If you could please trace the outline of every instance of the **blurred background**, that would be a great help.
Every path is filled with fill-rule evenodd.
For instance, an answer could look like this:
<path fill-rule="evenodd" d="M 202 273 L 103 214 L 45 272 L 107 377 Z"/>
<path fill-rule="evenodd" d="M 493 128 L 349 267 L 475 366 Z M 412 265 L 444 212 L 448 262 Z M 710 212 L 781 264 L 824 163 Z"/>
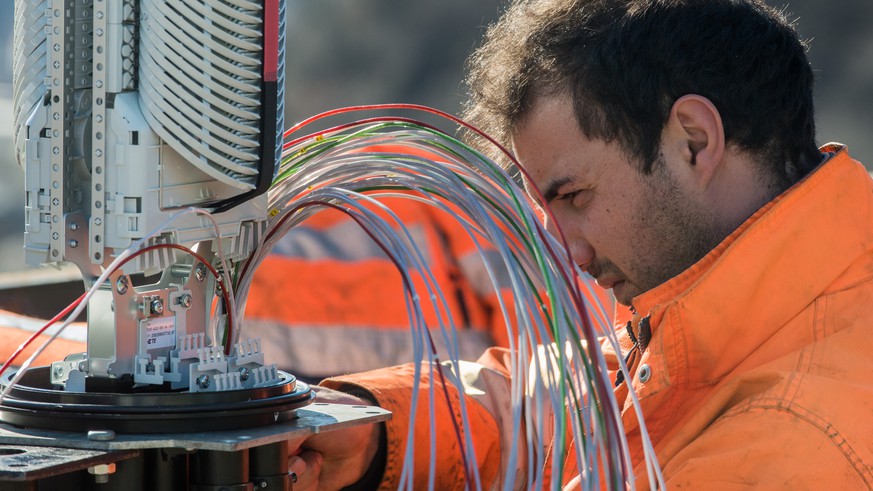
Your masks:
<path fill-rule="evenodd" d="M 464 91 L 462 83 L 464 59 L 477 44 L 486 25 L 495 19 L 505 4 L 504 0 L 438 0 L 402 2 L 391 0 L 287 0 L 287 54 L 286 125 L 324 110 L 342 106 L 367 103 L 410 102 L 433 106 L 457 114 Z M 770 5 L 785 9 L 797 19 L 801 35 L 811 43 L 810 59 L 817 76 L 816 99 L 819 143 L 837 141 L 847 144 L 854 157 L 868 165 L 873 164 L 873 28 L 873 0 L 806 0 L 770 1 Z M 23 261 L 24 210 L 23 172 L 14 159 L 12 145 L 12 56 L 13 0 L 0 0 L 0 274 L 30 269 Z"/>

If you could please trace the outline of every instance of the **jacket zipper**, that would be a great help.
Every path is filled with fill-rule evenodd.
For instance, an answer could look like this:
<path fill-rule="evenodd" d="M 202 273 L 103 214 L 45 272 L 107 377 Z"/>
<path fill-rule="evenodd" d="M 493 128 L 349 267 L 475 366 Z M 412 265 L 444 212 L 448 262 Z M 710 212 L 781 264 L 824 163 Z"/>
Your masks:
<path fill-rule="evenodd" d="M 639 324 L 639 337 L 634 331 L 632 322 L 628 321 L 626 325 L 626 330 L 630 340 L 634 343 L 632 347 L 624 357 L 625 366 L 630 370 L 630 360 L 632 355 L 638 351 L 641 357 L 651 339 L 650 315 L 640 319 Z M 620 368 L 616 374 L 615 387 L 618 387 L 624 380 L 624 373 Z M 635 317 L 638 312 L 632 307 L 629 308 Z"/>

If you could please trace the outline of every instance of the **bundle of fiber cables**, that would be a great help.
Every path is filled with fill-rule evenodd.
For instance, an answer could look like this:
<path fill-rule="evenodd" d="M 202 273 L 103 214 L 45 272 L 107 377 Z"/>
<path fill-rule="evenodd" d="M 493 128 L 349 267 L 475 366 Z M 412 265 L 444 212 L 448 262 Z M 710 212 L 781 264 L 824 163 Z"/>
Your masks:
<path fill-rule="evenodd" d="M 437 207 L 456 218 L 481 252 L 486 245 L 497 252 L 484 261 L 495 286 L 498 276 L 509 278 L 513 300 L 500 303 L 510 339 L 512 444 L 500 482 L 504 489 L 560 487 L 560 478 L 550 482 L 547 476 L 563 476 L 566 459 L 547 457 L 568 455 L 575 459 L 581 489 L 634 489 L 633 468 L 617 401 L 601 347 L 603 342 L 620 352 L 604 308 L 581 290 L 591 287 L 571 258 L 563 239 L 546 231 L 540 218 L 550 211 L 537 207 L 518 182 L 525 172 L 516 162 L 505 168 L 441 129 L 413 118 L 396 116 L 368 116 L 375 111 L 391 110 L 434 115 L 456 128 L 464 122 L 431 108 L 409 105 L 378 105 L 339 109 L 310 118 L 287 131 L 281 167 L 269 192 L 269 223 L 264 242 L 250 259 L 235 271 L 234 280 L 237 302 L 234 318 L 241 319 L 252 277 L 259 263 L 288 230 L 323 210 L 339 210 L 358 223 L 396 265 L 403 282 L 413 344 L 416 384 L 437 379 L 445 381 L 440 389 L 430 384 L 429 411 L 447 385 L 462 394 L 465 390 L 457 374 L 462 372 L 455 325 L 440 287 L 435 282 L 423 255 L 402 222 L 381 201 L 386 198 L 414 200 Z M 474 442 L 467 413 L 474 400 L 460 397 L 459 421 L 453 421 L 462 455 L 469 489 L 481 489 Z M 413 473 L 436 472 L 435 429 L 432 425 L 429 442 L 416 442 L 410 430 L 401 482 L 411 489 Z M 662 482 L 653 449 L 645 433 L 644 421 L 640 421 L 649 484 Z M 429 444 L 430 469 L 413 469 L 414 453 Z M 414 427 L 419 390 L 412 390 L 409 428 Z M 308 129 L 330 118 L 342 118 L 343 122 L 315 132 Z M 438 326 L 424 322 L 423 306 L 438 312 Z M 517 475 L 525 475 L 526 482 L 516 482 Z M 515 160 L 506 151 L 507 161 Z"/>

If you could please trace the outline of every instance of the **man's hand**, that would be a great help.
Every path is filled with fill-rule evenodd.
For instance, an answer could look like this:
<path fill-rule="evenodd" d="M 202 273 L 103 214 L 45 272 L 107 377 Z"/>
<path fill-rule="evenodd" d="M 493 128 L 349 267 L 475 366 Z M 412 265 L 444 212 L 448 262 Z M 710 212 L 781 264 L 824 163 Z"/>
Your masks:
<path fill-rule="evenodd" d="M 294 491 L 325 490 L 337 490 L 354 483 L 361 479 L 370 466 L 378 450 L 382 428 L 382 424 L 365 424 L 314 435 L 301 439 L 289 441 L 289 471 L 296 474 L 296 481 L 293 485 Z M 346 393 L 321 387 L 313 386 L 313 390 L 317 392 L 317 401 L 338 404 L 361 405 L 372 405 L 373 401 L 367 401 Z"/>

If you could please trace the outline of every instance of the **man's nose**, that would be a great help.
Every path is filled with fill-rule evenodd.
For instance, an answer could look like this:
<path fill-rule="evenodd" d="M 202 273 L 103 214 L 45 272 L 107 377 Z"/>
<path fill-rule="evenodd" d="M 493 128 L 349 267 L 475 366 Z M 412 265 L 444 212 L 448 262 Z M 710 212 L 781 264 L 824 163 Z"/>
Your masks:
<path fill-rule="evenodd" d="M 594 257 L 594 251 L 590 244 L 584 239 L 576 237 L 568 237 L 567 239 L 573 261 L 584 271 L 587 271 Z"/>
<path fill-rule="evenodd" d="M 567 243 L 573 261 L 581 267 L 586 272 L 594 256 L 594 252 L 593 248 L 578 232 L 566 227 L 560 227 L 560 231 L 554 220 L 546 216 L 544 223 L 547 231 L 555 237 L 560 237 L 562 233 Z"/>

